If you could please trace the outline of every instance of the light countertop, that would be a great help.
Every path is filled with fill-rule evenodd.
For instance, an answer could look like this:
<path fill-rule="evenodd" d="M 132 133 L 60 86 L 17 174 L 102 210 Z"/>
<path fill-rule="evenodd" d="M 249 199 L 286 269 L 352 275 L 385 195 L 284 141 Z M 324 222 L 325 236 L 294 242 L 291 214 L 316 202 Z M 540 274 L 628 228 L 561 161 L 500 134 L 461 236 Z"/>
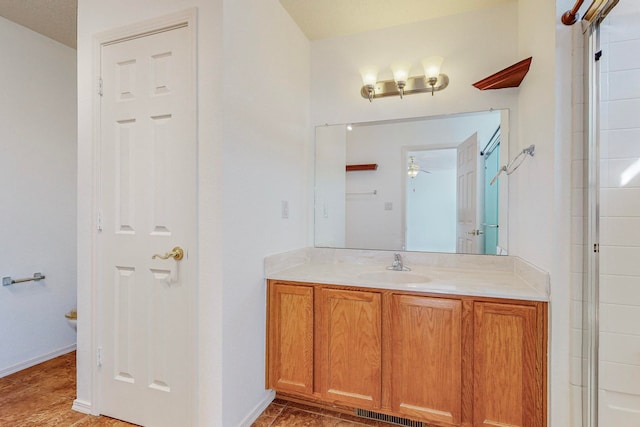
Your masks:
<path fill-rule="evenodd" d="M 402 253 L 405 265 L 412 270 L 404 272 L 386 270 L 393 260 L 393 253 L 384 251 L 355 251 L 351 250 L 307 248 L 300 250 L 265 258 L 265 275 L 267 279 L 301 282 L 420 292 L 542 301 L 548 301 L 548 274 L 516 257 L 495 257 L 448 254 L 428 254 Z"/>

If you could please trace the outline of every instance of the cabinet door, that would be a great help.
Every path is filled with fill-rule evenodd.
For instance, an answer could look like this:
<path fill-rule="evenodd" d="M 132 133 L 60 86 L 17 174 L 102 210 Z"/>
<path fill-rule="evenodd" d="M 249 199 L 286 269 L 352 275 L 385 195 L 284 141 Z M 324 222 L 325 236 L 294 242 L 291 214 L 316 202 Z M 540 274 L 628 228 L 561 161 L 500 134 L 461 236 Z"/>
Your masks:
<path fill-rule="evenodd" d="M 318 333 L 320 334 L 319 347 L 319 370 L 321 378 L 320 389 L 323 399 L 334 402 L 366 409 L 380 407 L 381 391 L 381 297 L 379 293 L 373 292 L 342 290 L 320 288 Z"/>
<path fill-rule="evenodd" d="M 461 389 L 462 364 L 461 353 L 462 342 L 461 333 L 462 302 L 457 300 L 393 294 L 392 298 L 391 313 L 392 355 L 392 383 L 391 400 L 392 410 L 396 413 L 425 421 L 460 425 L 462 400 Z"/>
<path fill-rule="evenodd" d="M 268 335 L 268 387 L 280 391 L 301 393 L 311 395 L 313 391 L 313 287 L 297 285 L 288 285 L 277 283 L 270 283 L 269 290 Z"/>
<path fill-rule="evenodd" d="M 543 373 L 544 326 L 538 306 L 476 302 L 474 306 L 474 426 L 519 426 L 540 427 L 544 425 Z"/>

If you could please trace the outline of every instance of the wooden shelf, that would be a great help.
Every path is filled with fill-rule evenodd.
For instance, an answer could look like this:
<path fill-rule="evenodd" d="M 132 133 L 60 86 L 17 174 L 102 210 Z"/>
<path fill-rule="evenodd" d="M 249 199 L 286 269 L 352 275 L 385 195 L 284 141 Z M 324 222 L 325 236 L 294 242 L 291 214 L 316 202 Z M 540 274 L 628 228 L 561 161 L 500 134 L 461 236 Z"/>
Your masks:
<path fill-rule="evenodd" d="M 377 164 L 356 164 L 354 165 L 346 165 L 346 172 L 356 171 L 377 170 L 378 166 Z"/>
<path fill-rule="evenodd" d="M 488 77 L 473 84 L 473 86 L 480 90 L 495 89 L 518 87 L 528 72 L 532 61 L 532 57 L 529 57 Z"/>

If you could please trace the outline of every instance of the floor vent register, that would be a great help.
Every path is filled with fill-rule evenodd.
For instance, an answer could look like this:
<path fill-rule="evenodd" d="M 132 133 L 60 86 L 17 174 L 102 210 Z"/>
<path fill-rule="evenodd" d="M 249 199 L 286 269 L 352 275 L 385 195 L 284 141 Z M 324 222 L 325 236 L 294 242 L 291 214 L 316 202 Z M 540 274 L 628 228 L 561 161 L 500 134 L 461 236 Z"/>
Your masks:
<path fill-rule="evenodd" d="M 355 409 L 355 415 L 361 417 L 373 420 L 375 420 L 407 427 L 429 427 L 426 423 L 415 421 L 405 418 L 384 414 L 362 409 Z"/>

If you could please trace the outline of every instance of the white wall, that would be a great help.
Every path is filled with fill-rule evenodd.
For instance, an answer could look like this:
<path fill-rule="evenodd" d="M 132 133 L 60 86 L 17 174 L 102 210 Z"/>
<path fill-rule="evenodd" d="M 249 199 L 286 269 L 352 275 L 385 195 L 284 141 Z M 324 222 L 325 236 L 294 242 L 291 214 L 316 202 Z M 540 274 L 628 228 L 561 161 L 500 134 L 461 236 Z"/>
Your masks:
<path fill-rule="evenodd" d="M 276 0 L 179 0 L 109 1 L 87 0 L 79 3 L 78 26 L 79 155 L 79 279 L 82 284 L 78 296 L 81 318 L 96 320 L 91 294 L 92 188 L 92 141 L 94 82 L 92 38 L 96 33 L 193 7 L 198 7 L 198 90 L 199 210 L 198 353 L 198 378 L 199 424 L 209 426 L 241 425 L 252 420 L 271 396 L 264 388 L 265 289 L 263 269 L 263 256 L 307 246 L 309 183 L 307 179 L 309 139 L 309 43 Z M 96 413 L 92 373 L 95 338 L 88 320 L 79 326 L 78 405 Z M 289 202 L 289 219 L 280 218 L 282 200 Z"/>
<path fill-rule="evenodd" d="M 540 209 L 541 206 L 553 207 L 554 185 L 554 159 L 556 112 L 551 106 L 555 105 L 555 5 L 549 4 L 541 5 L 539 1 L 531 0 L 520 0 L 519 5 L 518 37 L 520 57 L 533 57 L 530 70 L 519 89 L 519 119 L 517 130 L 519 144 L 513 146 L 512 154 L 532 144 L 536 146 L 535 156 L 527 160 L 509 180 L 511 197 L 510 202 L 518 210 L 512 227 L 519 231 L 511 238 L 510 253 L 519 255 L 534 264 L 551 272 L 553 256 L 552 251 L 539 249 L 549 245 L 552 234 L 553 209 Z"/>
<path fill-rule="evenodd" d="M 42 272 L 47 278 L 40 282 L 29 282 L 0 288 L 0 323 L 2 327 L 0 354 L 0 377 L 73 349 L 76 341 L 75 331 L 67 324 L 64 314 L 76 307 L 75 234 L 76 123 L 75 50 L 0 17 L 0 56 L 2 60 L 2 91 L 0 105 L 2 151 L 0 155 L 0 193 L 3 205 L 0 211 L 0 276 L 31 277 L 36 272 Z"/>
<path fill-rule="evenodd" d="M 571 251 L 571 176 L 572 98 L 571 28 L 560 23 L 560 16 L 574 5 L 571 1 L 559 0 L 553 3 L 530 0 L 519 0 L 518 50 L 521 57 L 534 56 L 530 71 L 520 88 L 518 139 L 521 148 L 536 144 L 535 156 L 510 177 L 510 213 L 515 222 L 510 223 L 510 251 L 549 272 L 551 280 L 549 371 L 549 418 L 551 426 L 564 426 L 570 423 L 570 302 L 571 268 L 569 258 Z M 517 234 L 511 236 L 513 229 L 519 230 Z"/>
<path fill-rule="evenodd" d="M 263 262 L 264 256 L 307 246 L 306 231 L 312 224 L 308 219 L 307 202 L 311 184 L 307 179 L 307 171 L 313 167 L 307 160 L 311 152 L 309 113 L 310 77 L 310 47 L 307 39 L 276 0 L 229 0 L 224 3 L 224 102 L 223 250 L 224 275 L 223 390 L 223 426 L 236 426 L 260 400 L 269 397 L 264 389 L 265 345 L 265 288 Z M 281 218 L 281 201 L 288 202 L 288 219 Z"/>

